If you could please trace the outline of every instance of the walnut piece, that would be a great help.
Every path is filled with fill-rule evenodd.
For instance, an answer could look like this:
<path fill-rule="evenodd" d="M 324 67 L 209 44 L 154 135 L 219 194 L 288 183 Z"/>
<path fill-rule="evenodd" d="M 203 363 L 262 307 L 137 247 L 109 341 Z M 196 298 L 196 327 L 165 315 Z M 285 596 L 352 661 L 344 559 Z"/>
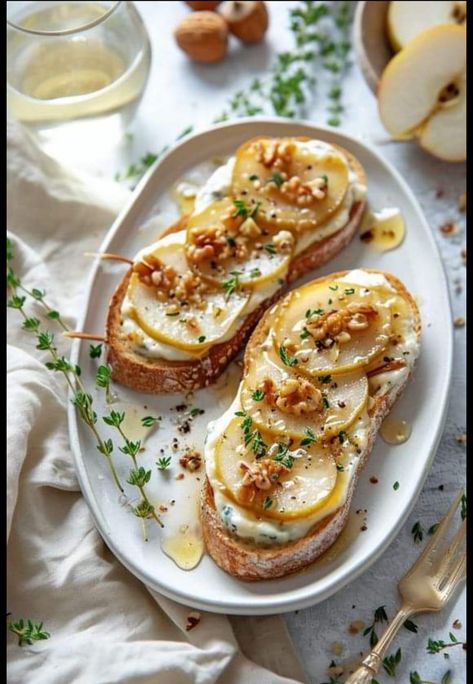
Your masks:
<path fill-rule="evenodd" d="M 200 613 L 196 611 L 191 611 L 187 617 L 186 627 L 186 631 L 189 631 L 194 628 L 200 623 L 201 619 L 201 615 Z"/>
<path fill-rule="evenodd" d="M 305 206 L 310 204 L 315 200 L 321 200 L 326 197 L 328 189 L 328 180 L 326 176 L 316 178 L 307 183 L 303 183 L 301 179 L 297 176 L 293 176 L 283 183 L 280 188 L 280 193 L 290 201 L 300 206 Z"/>
<path fill-rule="evenodd" d="M 263 164 L 267 168 L 274 168 L 278 170 L 284 169 L 290 164 L 295 147 L 294 142 L 286 141 L 268 140 L 270 141 L 259 141 L 254 144 L 255 146 L 256 157 L 257 161 Z"/>
<path fill-rule="evenodd" d="M 294 243 L 294 238 L 293 234 L 286 230 L 282 230 L 277 233 L 274 237 L 272 241 L 275 246 L 278 253 L 282 254 L 286 254 L 292 251 Z"/>
<path fill-rule="evenodd" d="M 196 62 L 207 63 L 217 62 L 224 58 L 227 52 L 228 38 L 228 27 L 222 16 L 215 12 L 201 11 L 184 17 L 176 28 L 174 34 L 177 44 L 187 55 L 191 59 Z"/>
<path fill-rule="evenodd" d="M 222 230 L 217 227 L 199 227 L 191 229 L 190 234 L 191 242 L 187 248 L 187 255 L 191 262 L 198 263 L 209 260 L 218 258 L 222 253 L 226 251 L 227 243 Z"/>
<path fill-rule="evenodd" d="M 264 378 L 262 385 L 262 389 L 264 392 L 264 399 L 267 404 L 272 407 L 276 407 L 284 413 L 299 415 L 310 413 L 322 410 L 323 406 L 322 395 L 321 391 L 317 388 L 309 381 L 302 377 L 299 376 L 291 378 L 286 378 L 277 390 L 272 378 Z"/>
<path fill-rule="evenodd" d="M 289 469 L 281 463 L 269 458 L 265 458 L 250 465 L 244 461 L 239 461 L 239 467 L 243 472 L 243 476 L 237 493 L 237 497 L 240 502 L 248 504 L 252 503 L 258 490 L 268 490 L 272 488 L 279 479 L 281 475 L 289 471 Z"/>
<path fill-rule="evenodd" d="M 188 449 L 184 456 L 179 459 L 180 466 L 191 472 L 194 472 L 200 469 L 202 463 L 202 459 L 201 455 L 197 450 L 193 449 Z"/>
<path fill-rule="evenodd" d="M 369 305 L 353 303 L 337 311 L 330 311 L 319 316 L 312 316 L 306 321 L 306 326 L 313 338 L 317 342 L 323 342 L 331 338 L 340 344 L 344 344 L 350 341 L 351 337 L 351 333 L 355 333 L 367 329 L 372 321 L 378 314 L 377 310 L 373 307 Z"/>

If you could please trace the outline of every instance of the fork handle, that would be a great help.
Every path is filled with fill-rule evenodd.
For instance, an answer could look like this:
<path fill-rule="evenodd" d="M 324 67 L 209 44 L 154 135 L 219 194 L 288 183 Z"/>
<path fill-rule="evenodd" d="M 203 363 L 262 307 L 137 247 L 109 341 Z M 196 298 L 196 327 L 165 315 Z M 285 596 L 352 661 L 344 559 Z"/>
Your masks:
<path fill-rule="evenodd" d="M 403 605 L 391 622 L 384 633 L 370 653 L 364 658 L 359 668 L 346 680 L 345 684 L 370 684 L 372 679 L 377 673 L 382 662 L 382 657 L 385 651 L 388 647 L 399 629 L 407 618 L 416 612 L 410 607 Z"/>

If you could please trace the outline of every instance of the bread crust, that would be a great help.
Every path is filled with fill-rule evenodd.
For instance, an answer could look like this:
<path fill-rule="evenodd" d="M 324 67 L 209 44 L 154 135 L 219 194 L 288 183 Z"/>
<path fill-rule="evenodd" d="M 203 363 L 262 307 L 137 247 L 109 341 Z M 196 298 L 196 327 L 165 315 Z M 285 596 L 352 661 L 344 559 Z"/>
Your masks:
<path fill-rule="evenodd" d="M 332 259 L 349 244 L 355 235 L 362 218 L 365 206 L 365 201 L 355 203 L 351 209 L 348 223 L 340 230 L 308 248 L 295 257 L 291 264 L 287 279 L 281 288 L 276 291 L 272 297 L 264 301 L 244 319 L 243 323 L 231 339 L 211 347 L 207 355 L 200 359 L 179 361 L 169 361 L 164 359 L 145 357 L 135 352 L 126 338 L 121 332 L 121 306 L 125 297 L 132 269 L 127 272 L 113 294 L 109 308 L 106 325 L 106 333 L 108 352 L 107 359 L 112 368 L 112 379 L 116 382 L 141 392 L 153 394 L 168 393 L 179 393 L 202 388 L 214 382 L 245 344 L 254 328 L 263 314 L 287 289 L 289 284 L 308 272 L 323 265 Z M 348 159 L 350 166 L 357 176 L 359 182 L 365 184 L 366 180 L 364 169 L 350 152 L 338 147 Z M 186 227 L 187 217 L 183 216 L 165 231 L 162 236 L 182 230 Z"/>
<path fill-rule="evenodd" d="M 408 376 L 397 386 L 393 386 L 387 394 L 375 401 L 369 412 L 371 422 L 367 445 L 360 456 L 356 470 L 350 481 L 345 503 L 335 511 L 321 520 L 303 537 L 284 545 L 265 548 L 230 535 L 224 526 L 216 509 L 211 485 L 207 478 L 202 490 L 200 512 L 204 539 L 208 553 L 223 570 L 240 579 L 250 581 L 276 578 L 298 571 L 312 563 L 334 543 L 346 523 L 353 495 L 359 478 L 372 450 L 376 436 L 382 421 L 402 392 L 412 373 L 413 366 Z M 414 315 L 416 337 L 420 340 L 421 328 L 420 314 L 415 300 L 400 281 L 393 275 L 384 273 L 385 277 L 408 302 Z M 245 355 L 245 370 L 247 370 L 252 350 L 260 345 L 265 340 L 272 312 L 268 311 L 256 328 L 249 342 Z M 342 277 L 347 271 L 331 274 L 331 278 Z M 316 283 L 325 281 L 326 277 L 312 281 Z M 373 269 L 364 269 L 368 271 L 377 272 Z"/>

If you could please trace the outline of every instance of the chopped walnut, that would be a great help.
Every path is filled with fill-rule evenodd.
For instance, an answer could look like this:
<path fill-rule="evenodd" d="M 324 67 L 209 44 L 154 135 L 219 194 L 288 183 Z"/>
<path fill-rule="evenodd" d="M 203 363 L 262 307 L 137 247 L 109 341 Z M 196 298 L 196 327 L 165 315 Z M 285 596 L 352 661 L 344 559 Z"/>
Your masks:
<path fill-rule="evenodd" d="M 186 326 L 189 330 L 191 332 L 195 334 L 197 334 L 200 330 L 200 326 L 197 320 L 194 316 L 193 316 L 186 319 Z"/>
<path fill-rule="evenodd" d="M 277 233 L 274 237 L 272 241 L 276 248 L 277 252 L 283 254 L 288 253 L 292 250 L 294 243 L 294 236 L 288 231 L 283 230 Z"/>
<path fill-rule="evenodd" d="M 199 276 L 189 271 L 188 271 L 179 277 L 175 288 L 174 293 L 178 299 L 191 302 L 197 304 L 202 302 L 202 294 L 205 289 L 205 285 Z M 205 300 L 204 302 L 204 309 L 205 307 Z"/>
<path fill-rule="evenodd" d="M 187 248 L 187 255 L 191 262 L 198 263 L 212 259 L 218 258 L 227 248 L 227 242 L 221 228 L 215 227 L 197 227 L 190 230 L 190 237 L 191 241 Z"/>
<path fill-rule="evenodd" d="M 170 298 L 177 298 L 177 301 L 191 302 L 196 305 L 202 302 L 202 294 L 206 287 L 201 278 L 190 270 L 182 274 L 178 274 L 172 266 L 166 265 L 157 258 L 152 255 L 144 255 L 141 261 L 137 262 L 133 265 L 133 272 L 137 274 L 141 282 L 148 286 L 156 286 L 156 298 L 162 302 L 166 302 Z M 180 311 L 175 301 L 168 308 L 166 312 L 169 315 L 174 315 Z"/>
<path fill-rule="evenodd" d="M 163 264 L 159 259 L 150 254 L 143 256 L 141 261 L 134 263 L 132 269 L 138 276 L 141 281 L 148 286 L 152 284 L 156 286 L 160 286 L 163 290 L 169 290 L 174 287 L 177 276 L 175 269 L 171 266 Z"/>
<path fill-rule="evenodd" d="M 304 184 L 298 176 L 292 176 L 289 180 L 282 183 L 280 190 L 281 194 L 291 201 L 301 206 L 309 205 L 315 200 L 321 200 L 326 197 L 328 188 L 327 177 L 318 177 Z"/>
<path fill-rule="evenodd" d="M 243 503 L 252 503 L 258 490 L 270 490 L 279 479 L 281 475 L 289 471 L 289 469 L 281 463 L 269 458 L 265 458 L 251 465 L 241 460 L 238 467 L 243 471 L 243 476 L 238 491 L 237 498 Z"/>
<path fill-rule="evenodd" d="M 243 221 L 240 227 L 240 234 L 246 237 L 255 238 L 261 235 L 262 231 L 257 224 L 253 219 L 249 217 Z"/>
<path fill-rule="evenodd" d="M 201 619 L 201 615 L 199 612 L 193 611 L 187 616 L 186 629 L 186 631 L 189 631 L 194 628 L 200 623 Z"/>
<path fill-rule="evenodd" d="M 290 163 L 295 147 L 294 142 L 270 140 L 268 141 L 259 141 L 254 144 L 256 151 L 256 157 L 258 162 L 262 163 L 265 167 L 270 168 L 275 167 L 280 169 L 285 167 Z"/>
<path fill-rule="evenodd" d="M 460 229 L 457 223 L 452 221 L 449 221 L 440 226 L 440 230 L 443 234 L 448 235 L 453 235 L 458 233 Z"/>
<path fill-rule="evenodd" d="M 281 384 L 278 392 L 275 388 L 274 382 L 267 377 L 263 382 L 263 388 L 265 392 L 265 401 L 271 406 L 275 406 L 283 412 L 291 414 L 300 415 L 321 410 L 323 405 L 321 391 L 304 378 L 299 376 L 292 378 L 286 378 Z"/>
<path fill-rule="evenodd" d="M 373 307 L 369 305 L 359 304 L 353 303 L 337 311 L 331 311 L 316 317 L 310 317 L 306 323 L 306 326 L 315 341 L 322 341 L 328 338 L 333 339 L 340 344 L 344 344 L 351 340 L 351 333 L 353 333 L 367 329 L 371 320 L 375 318 L 378 314 L 377 310 Z"/>
<path fill-rule="evenodd" d="M 201 454 L 197 451 L 193 449 L 189 449 L 184 456 L 179 459 L 179 462 L 181 466 L 191 472 L 194 472 L 200 469 L 202 461 Z"/>

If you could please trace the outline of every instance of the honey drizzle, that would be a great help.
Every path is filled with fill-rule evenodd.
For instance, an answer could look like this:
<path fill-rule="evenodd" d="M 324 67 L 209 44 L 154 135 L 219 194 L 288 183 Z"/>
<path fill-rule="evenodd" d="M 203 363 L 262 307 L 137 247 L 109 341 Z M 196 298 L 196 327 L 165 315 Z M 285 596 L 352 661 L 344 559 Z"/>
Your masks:
<path fill-rule="evenodd" d="M 368 212 L 363 221 L 360 231 L 360 239 L 364 242 L 372 246 L 379 251 L 388 251 L 396 248 L 403 242 L 405 235 L 405 223 L 401 213 L 397 208 L 387 208 L 376 212 Z"/>
<path fill-rule="evenodd" d="M 383 422 L 380 429 L 380 433 L 383 440 L 389 444 L 396 445 L 402 444 L 408 440 L 411 434 L 412 429 L 410 424 L 406 421 L 391 416 L 387 416 Z"/>

